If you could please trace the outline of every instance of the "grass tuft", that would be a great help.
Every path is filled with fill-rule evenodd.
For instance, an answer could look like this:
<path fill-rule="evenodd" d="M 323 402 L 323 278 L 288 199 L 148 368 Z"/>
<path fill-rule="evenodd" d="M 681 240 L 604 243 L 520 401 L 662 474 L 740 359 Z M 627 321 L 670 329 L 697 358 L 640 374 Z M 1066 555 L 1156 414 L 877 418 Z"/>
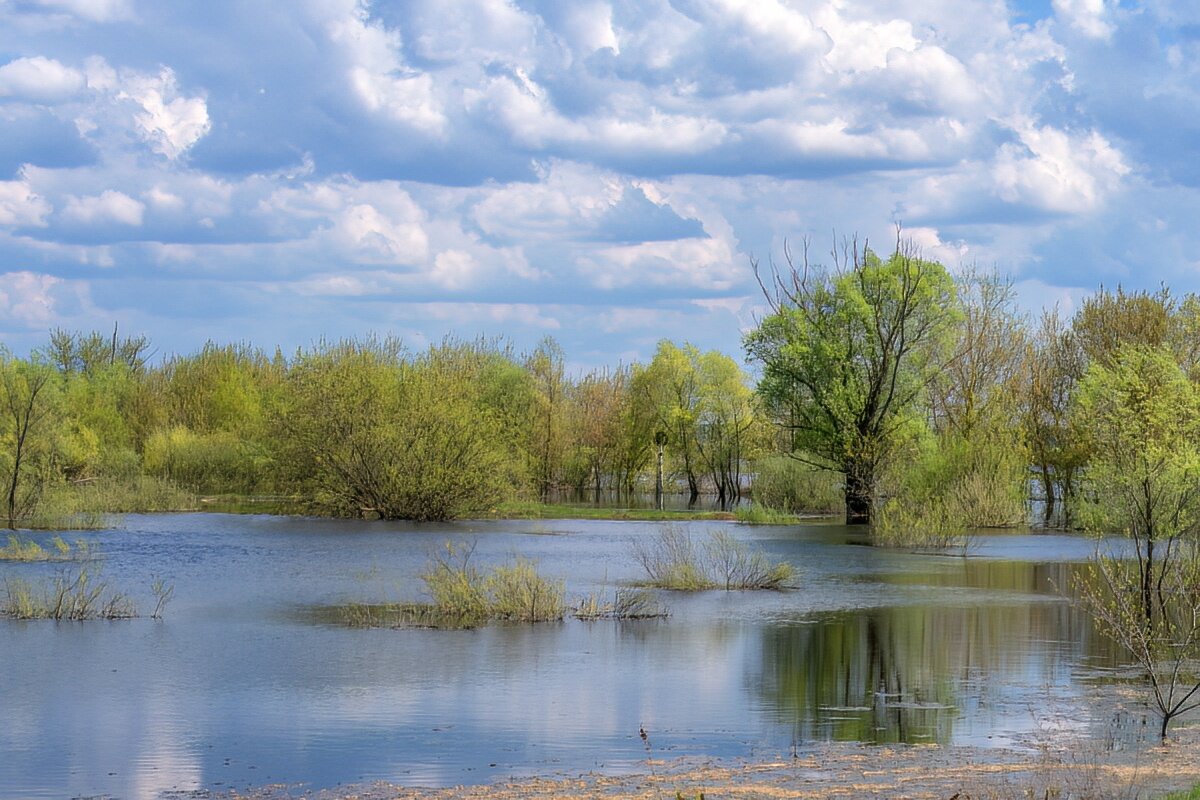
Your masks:
<path fill-rule="evenodd" d="M 715 531 L 702 547 L 697 545 L 686 531 L 676 526 L 664 526 L 652 541 L 635 540 L 632 553 L 646 574 L 645 586 L 678 591 L 698 591 L 717 588 L 729 590 L 778 590 L 786 587 L 794 576 L 794 569 L 786 562 L 770 562 L 762 552 L 753 551 L 726 531 Z"/>

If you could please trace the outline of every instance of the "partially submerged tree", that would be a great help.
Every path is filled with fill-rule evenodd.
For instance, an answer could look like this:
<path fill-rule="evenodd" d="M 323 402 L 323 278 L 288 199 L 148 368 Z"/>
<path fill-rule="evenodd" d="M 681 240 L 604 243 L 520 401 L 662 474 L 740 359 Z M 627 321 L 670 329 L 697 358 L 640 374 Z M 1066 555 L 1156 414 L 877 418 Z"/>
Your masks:
<path fill-rule="evenodd" d="M 1160 737 L 1165 740 L 1170 722 L 1178 716 L 1200 707 L 1200 559 L 1194 542 L 1185 542 L 1159 570 L 1155 586 L 1157 614 L 1149 621 L 1145 615 L 1142 576 L 1125 561 L 1108 554 L 1098 556 L 1078 583 L 1082 600 L 1101 629 L 1127 651 L 1144 671 L 1151 687 L 1154 704 L 1161 718 Z"/>
<path fill-rule="evenodd" d="M 52 369 L 35 361 L 18 361 L 0 352 L 0 447 L 0 466 L 4 481 L 6 525 L 14 530 L 19 522 L 31 515 L 49 482 L 54 478 L 54 471 L 48 461 L 51 455 L 53 437 L 58 427 L 51 418 L 56 408 L 55 386 L 52 381 Z"/>
<path fill-rule="evenodd" d="M 1194 539 L 1200 528 L 1200 389 L 1188 378 L 1167 349 L 1125 344 L 1108 365 L 1092 363 L 1080 386 L 1076 416 L 1078 434 L 1086 443 L 1091 456 L 1085 473 L 1086 502 L 1081 505 L 1081 523 L 1097 532 L 1121 531 L 1133 541 L 1145 623 L 1152 624 L 1156 615 L 1164 612 L 1164 598 L 1160 590 L 1172 560 L 1178 556 L 1184 540 Z"/>
<path fill-rule="evenodd" d="M 879 470 L 914 418 L 914 410 L 931 380 L 951 358 L 953 326 L 956 321 L 954 281 L 942 265 L 921 258 L 915 246 L 897 236 L 896 248 L 887 260 L 853 240 L 834 253 L 835 270 L 810 267 L 806 245 L 799 263 L 785 247 L 785 266 L 772 265 L 765 278 L 756 261 L 754 267 L 772 311 L 743 341 L 749 358 L 763 366 L 759 391 L 776 421 L 790 430 L 795 456 L 844 474 L 846 517 L 848 523 L 871 523 Z"/>
<path fill-rule="evenodd" d="M 503 498 L 511 471 L 496 419 L 480 400 L 477 362 L 451 347 L 433 348 L 418 359 L 402 359 L 399 350 L 385 342 L 346 342 L 301 354 L 289 372 L 281 434 L 289 451 L 284 459 L 296 473 L 292 479 L 309 487 L 316 503 L 328 511 L 344 515 L 374 514 L 386 519 L 444 520 L 484 511 Z"/>

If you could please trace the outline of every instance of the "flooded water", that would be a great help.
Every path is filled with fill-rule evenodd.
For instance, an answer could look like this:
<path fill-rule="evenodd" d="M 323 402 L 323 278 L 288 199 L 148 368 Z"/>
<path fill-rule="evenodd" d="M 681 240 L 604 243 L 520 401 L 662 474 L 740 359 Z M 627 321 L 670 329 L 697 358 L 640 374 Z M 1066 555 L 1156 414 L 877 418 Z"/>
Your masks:
<path fill-rule="evenodd" d="M 1109 721 L 1086 703 L 1090 685 L 1117 661 L 1111 648 L 1061 596 L 1094 544 L 1085 538 L 1051 535 L 978 535 L 967 557 L 899 553 L 863 546 L 860 534 L 836 525 L 745 527 L 715 521 L 685 525 L 697 538 L 719 527 L 796 566 L 798 590 L 783 592 L 661 593 L 669 619 L 491 626 L 463 631 L 352 629 L 313 622 L 312 604 L 421 600 L 420 574 L 431 552 L 449 540 L 475 543 L 474 563 L 485 567 L 519 555 L 537 560 L 541 574 L 566 580 L 568 600 L 640 578 L 632 543 L 657 532 L 652 522 L 511 521 L 426 525 L 210 514 L 130 516 L 120 530 L 85 534 L 103 553 L 103 578 L 134 595 L 144 613 L 154 607 L 149 585 L 159 576 L 177 587 L 164 619 L 74 623 L 0 621 L 0 797 L 105 796 L 154 799 L 164 792 L 299 783 L 318 788 L 376 779 L 416 785 L 450 785 L 542 773 L 629 769 L 648 756 L 774 757 L 817 740 L 1005 745 L 1020 743 L 1049 723 L 1111 736 Z M 0 564 L 0 578 L 52 576 L 59 564 Z"/>

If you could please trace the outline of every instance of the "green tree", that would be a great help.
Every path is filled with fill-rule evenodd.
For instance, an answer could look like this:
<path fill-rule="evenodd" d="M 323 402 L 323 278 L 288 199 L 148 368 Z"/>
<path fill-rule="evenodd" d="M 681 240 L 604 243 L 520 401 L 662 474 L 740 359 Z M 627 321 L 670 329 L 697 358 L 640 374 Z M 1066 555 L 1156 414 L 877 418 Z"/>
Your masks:
<path fill-rule="evenodd" d="M 1048 524 L 1055 519 L 1056 508 L 1061 508 L 1061 525 L 1070 528 L 1079 474 L 1087 456 L 1082 442 L 1072 428 L 1072 413 L 1076 391 L 1086 367 L 1086 360 L 1076 334 L 1063 322 L 1056 309 L 1043 314 L 1034 336 L 1027 344 L 1023 393 L 1025 397 L 1023 426 L 1033 465 L 1041 484 L 1044 500 L 1043 519 Z"/>
<path fill-rule="evenodd" d="M 1166 346 L 1120 345 L 1108 363 L 1092 362 L 1080 386 L 1075 415 L 1077 430 L 1091 456 L 1085 471 L 1086 502 L 1081 505 L 1081 520 L 1087 528 L 1100 533 L 1119 531 L 1130 537 L 1134 545 L 1142 611 L 1148 626 L 1165 608 L 1161 588 L 1183 541 L 1193 540 L 1200 529 L 1200 389 L 1189 379 Z"/>
<path fill-rule="evenodd" d="M 532 463 L 531 472 L 537 485 L 539 496 L 544 502 L 561 482 L 565 455 L 568 381 L 565 376 L 565 357 L 561 346 L 550 337 L 545 337 L 526 360 L 526 368 L 532 377 L 535 390 L 533 408 L 530 424 L 532 446 L 529 453 Z"/>
<path fill-rule="evenodd" d="M 747 383 L 745 374 L 733 359 L 717 351 L 711 351 L 699 357 L 696 371 L 699 378 L 699 399 L 696 417 L 696 448 L 717 492 L 720 508 L 725 509 L 736 503 L 740 496 L 743 463 L 753 454 L 754 428 L 757 421 L 755 397 Z"/>
<path fill-rule="evenodd" d="M 480 399 L 475 366 L 458 351 L 433 348 L 421 357 L 406 360 L 392 343 L 368 341 L 326 345 L 300 355 L 289 372 L 285 403 L 280 420 L 286 462 L 295 485 L 306 489 L 318 506 L 331 513 L 350 516 L 373 514 L 385 519 L 446 520 L 483 511 L 497 503 L 508 489 L 507 477 L 511 474 L 497 421 Z"/>
<path fill-rule="evenodd" d="M 700 401 L 700 383 L 696 367 L 700 354 L 694 346 L 687 344 L 680 347 L 665 339 L 658 343 L 655 355 L 649 365 L 634 367 L 633 391 L 648 408 L 653 416 L 655 428 L 667 434 L 666 451 L 676 471 L 681 472 L 686 480 L 689 492 L 689 505 L 694 504 L 700 493 L 699 475 L 702 467 L 696 439 L 696 430 Z"/>
<path fill-rule="evenodd" d="M 53 459 L 53 438 L 59 426 L 57 393 L 51 368 L 38 362 L 14 359 L 6 353 L 0 353 L 0 442 L 3 448 L 0 458 L 0 468 L 3 472 L 7 526 L 14 530 L 18 522 L 32 515 L 44 491 L 54 478 Z"/>
<path fill-rule="evenodd" d="M 951 358 L 953 326 L 957 320 L 954 282 L 942 265 L 920 258 L 914 246 L 898 238 L 895 250 L 886 261 L 854 242 L 845 244 L 834 271 L 810 268 L 806 249 L 799 265 L 785 249 L 786 268 L 773 265 L 767 280 L 753 263 L 772 311 L 744 340 L 747 356 L 763 368 L 758 390 L 773 418 L 789 432 L 794 456 L 843 473 L 847 523 L 871 523 L 879 470 L 909 427 L 929 384 Z"/>

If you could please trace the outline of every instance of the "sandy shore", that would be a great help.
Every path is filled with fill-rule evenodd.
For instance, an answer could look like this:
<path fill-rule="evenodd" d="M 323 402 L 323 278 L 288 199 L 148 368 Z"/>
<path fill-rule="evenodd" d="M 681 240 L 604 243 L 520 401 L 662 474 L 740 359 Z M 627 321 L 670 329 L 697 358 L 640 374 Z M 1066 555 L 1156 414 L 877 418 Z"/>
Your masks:
<path fill-rule="evenodd" d="M 318 800 L 421 800 L 538 798 L 545 800 L 581 800 L 585 798 L 631 798 L 659 800 L 731 798 L 904 798 L 936 800 L 979 800 L 997 798 L 1150 798 L 1200 782 L 1200 727 L 1177 730 L 1167 745 L 1145 745 L 1128 750 L 1103 752 L 1076 739 L 1048 740 L 1034 751 L 931 746 L 871 746 L 852 744 L 819 744 L 792 757 L 748 763 L 726 763 L 688 759 L 672 761 L 646 760 L 638 774 L 615 776 L 588 774 L 573 776 L 557 775 L 484 785 L 422 790 L 384 783 L 340 787 L 335 790 L 308 791 L 302 786 L 268 786 L 249 792 L 226 794 L 190 794 L 186 797 L 252 798 L 256 800 L 303 797 Z"/>

